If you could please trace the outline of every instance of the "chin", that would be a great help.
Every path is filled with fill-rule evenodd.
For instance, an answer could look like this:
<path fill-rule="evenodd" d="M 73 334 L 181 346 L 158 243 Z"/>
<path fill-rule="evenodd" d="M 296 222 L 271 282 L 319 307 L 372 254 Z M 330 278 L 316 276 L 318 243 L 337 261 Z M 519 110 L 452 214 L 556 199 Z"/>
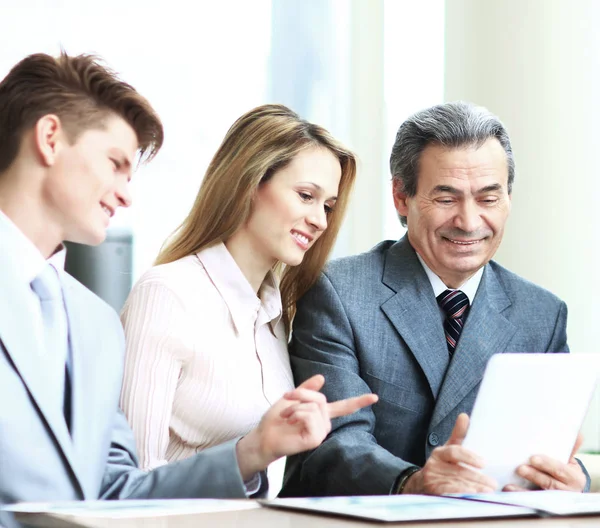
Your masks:
<path fill-rule="evenodd" d="M 464 260 L 461 262 L 454 262 L 452 266 L 450 266 L 455 272 L 462 273 L 474 273 L 486 264 L 487 261 L 482 260 L 478 259 L 469 261 Z"/>
<path fill-rule="evenodd" d="M 300 255 L 302 256 L 293 256 L 295 257 L 288 256 L 290 257 L 280 259 L 280 261 L 284 263 L 285 265 L 294 267 L 299 265 L 303 262 L 304 256 L 305 255 Z"/>
<path fill-rule="evenodd" d="M 106 237 L 106 230 L 103 230 L 96 232 L 81 233 L 77 236 L 70 237 L 66 239 L 67 241 L 90 246 L 96 246 L 100 244 L 105 241 Z"/>

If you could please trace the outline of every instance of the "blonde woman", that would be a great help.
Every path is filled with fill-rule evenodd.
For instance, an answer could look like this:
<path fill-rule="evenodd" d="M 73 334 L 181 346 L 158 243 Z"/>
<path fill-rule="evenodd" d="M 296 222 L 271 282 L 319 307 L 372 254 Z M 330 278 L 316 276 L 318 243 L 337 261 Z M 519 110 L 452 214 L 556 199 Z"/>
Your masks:
<path fill-rule="evenodd" d="M 356 158 L 324 129 L 299 118 L 294 112 L 281 105 L 262 105 L 239 118 L 229 130 L 209 166 L 190 214 L 159 253 L 155 267 L 142 276 L 131 292 L 121 316 L 128 344 L 121 404 L 136 435 L 141 466 L 150 469 L 187 457 L 201 450 L 244 435 L 257 425 L 265 411 L 294 386 L 286 345 L 297 299 L 316 281 L 337 236 L 356 173 Z"/>

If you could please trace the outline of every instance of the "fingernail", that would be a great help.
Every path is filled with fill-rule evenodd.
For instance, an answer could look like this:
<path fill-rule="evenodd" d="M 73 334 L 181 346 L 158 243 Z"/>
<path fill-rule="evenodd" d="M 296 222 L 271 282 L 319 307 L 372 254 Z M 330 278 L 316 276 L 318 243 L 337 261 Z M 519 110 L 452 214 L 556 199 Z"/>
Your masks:
<path fill-rule="evenodd" d="M 533 456 L 531 459 L 531 463 L 534 464 L 541 464 L 542 460 L 541 461 L 541 457 L 537 456 Z"/>

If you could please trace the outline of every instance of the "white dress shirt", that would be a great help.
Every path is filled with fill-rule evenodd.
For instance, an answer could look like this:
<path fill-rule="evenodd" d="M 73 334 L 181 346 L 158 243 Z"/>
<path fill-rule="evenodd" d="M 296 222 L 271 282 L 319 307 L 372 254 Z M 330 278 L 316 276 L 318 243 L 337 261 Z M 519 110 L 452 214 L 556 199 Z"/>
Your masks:
<path fill-rule="evenodd" d="M 436 298 L 447 289 L 452 291 L 459 289 L 469 298 L 469 305 L 471 307 L 483 274 L 484 267 L 481 267 L 480 269 L 458 288 L 450 288 L 444 284 L 442 280 L 427 266 L 421 257 L 417 252 L 417 256 L 431 284 Z M 439 308 L 440 314 L 443 322 L 445 319 L 447 314 L 440 306 Z"/>
<path fill-rule="evenodd" d="M 273 275 L 269 273 L 262 285 L 258 297 L 223 243 L 221 243 L 174 262 L 154 267 L 144 274 L 134 287 L 121 314 L 127 346 L 121 405 L 134 431 L 142 468 L 151 469 L 175 460 L 186 458 L 201 450 L 244 435 L 256 426 L 267 409 L 294 386 L 287 349 L 287 340 L 283 323 L 280 293 Z"/>
<path fill-rule="evenodd" d="M 51 372 L 50 378 L 57 380 L 56 387 L 57 392 L 54 399 L 55 404 L 62 408 L 64 400 L 64 379 L 65 357 L 51 357 L 45 343 L 42 310 L 39 297 L 31 288 L 31 283 L 41 272 L 44 267 L 49 264 L 55 269 L 59 277 L 65 273 L 64 268 L 66 253 L 66 248 L 62 244 L 47 261 L 33 242 L 0 210 L 0 240 L 2 240 L 2 250 L 10 254 L 15 266 L 14 272 L 23 290 L 22 300 L 26 305 L 30 313 L 31 332 L 34 334 L 39 345 L 37 349 L 30 352 L 39 356 L 40 368 Z M 61 335 L 68 336 L 68 322 L 66 317 L 57 319 L 56 324 L 63 326 L 55 330 Z"/>

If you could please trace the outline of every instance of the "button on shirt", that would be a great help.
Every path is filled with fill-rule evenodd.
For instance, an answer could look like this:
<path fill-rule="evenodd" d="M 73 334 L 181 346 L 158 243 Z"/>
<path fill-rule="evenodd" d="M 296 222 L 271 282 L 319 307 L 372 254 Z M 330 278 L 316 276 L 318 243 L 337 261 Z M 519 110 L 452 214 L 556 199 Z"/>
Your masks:
<path fill-rule="evenodd" d="M 256 426 L 267 409 L 293 386 L 282 313 L 280 293 L 274 276 L 269 272 L 257 295 L 224 245 L 220 243 L 196 254 L 149 270 L 133 288 L 122 313 L 127 345 L 124 381 L 121 403 L 136 436 L 141 467 L 148 469 L 191 456 L 198 451 L 244 435 Z"/>

